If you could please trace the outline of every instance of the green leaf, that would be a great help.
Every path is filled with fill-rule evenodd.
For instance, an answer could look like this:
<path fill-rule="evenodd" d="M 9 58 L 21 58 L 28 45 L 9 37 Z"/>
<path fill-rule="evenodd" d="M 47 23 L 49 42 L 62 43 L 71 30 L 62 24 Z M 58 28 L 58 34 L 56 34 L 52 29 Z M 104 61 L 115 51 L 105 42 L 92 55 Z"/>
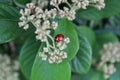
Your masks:
<path fill-rule="evenodd" d="M 80 34 L 86 37 L 88 41 L 91 45 L 92 46 L 93 46 L 96 40 L 96 38 L 95 34 L 92 29 L 86 26 L 80 26 L 79 29 L 79 34 Z"/>
<path fill-rule="evenodd" d="M 23 7 L 26 3 L 30 3 L 32 1 L 30 0 L 13 0 L 16 5 Z"/>
<path fill-rule="evenodd" d="M 105 80 L 105 79 L 102 73 L 100 72 L 95 72 L 91 79 L 92 80 Z"/>
<path fill-rule="evenodd" d="M 103 74 L 103 73 L 95 71 L 91 69 L 87 74 L 80 75 L 76 75 L 76 79 L 73 80 L 105 80 Z"/>
<path fill-rule="evenodd" d="M 46 61 L 42 61 L 40 57 L 38 56 L 37 56 L 33 67 L 32 70 L 32 80 L 60 80 L 58 79 L 63 80 L 70 80 L 71 72 L 69 64 L 64 63 L 58 64 L 50 64 L 50 63 Z"/>
<path fill-rule="evenodd" d="M 5 20 L 18 21 L 20 16 L 19 11 L 15 8 L 4 3 L 1 3 L 0 1 L 0 20 Z"/>
<path fill-rule="evenodd" d="M 78 10 L 77 12 L 77 16 L 80 18 L 91 20 L 98 20 L 112 16 L 117 14 L 120 13 L 120 8 L 119 10 L 120 7 L 119 2 L 120 4 L 120 0 L 105 0 L 106 6 L 105 8 L 101 10 L 97 10 L 97 9 L 92 7 L 88 7 L 88 9 L 84 10 Z"/>
<path fill-rule="evenodd" d="M 31 36 L 33 37 L 28 38 L 24 44 L 21 50 L 19 58 L 20 63 L 20 67 L 22 71 L 22 72 L 27 79 L 30 80 L 31 76 L 32 67 L 34 62 L 35 58 L 40 46 L 40 42 L 36 41 L 35 37 Z"/>
<path fill-rule="evenodd" d="M 0 44 L 3 43 L 5 43 L 13 40 L 17 37 L 18 37 L 22 32 L 21 28 L 20 30 L 16 21 L 6 20 L 0 20 Z"/>
<path fill-rule="evenodd" d="M 110 32 L 106 33 L 100 33 L 96 34 L 97 39 L 97 43 L 98 41 L 99 45 L 103 46 L 101 45 L 108 43 L 111 43 L 109 42 L 114 43 L 119 41 L 116 35 Z"/>
<path fill-rule="evenodd" d="M 78 74 L 83 73 L 87 73 L 89 70 L 91 66 L 92 58 L 92 50 L 90 45 L 88 41 L 87 41 L 85 37 L 81 36 L 81 35 L 78 31 L 79 35 L 79 47 L 80 45 L 79 50 L 76 56 L 71 62 L 72 71 L 76 73 L 80 73 Z"/>
<path fill-rule="evenodd" d="M 119 31 L 120 29 L 120 21 L 119 23 L 120 19 L 120 14 L 113 16 L 110 18 L 109 19 L 105 27 L 106 27 L 106 29 L 113 31 L 115 33 L 120 35 Z"/>
<path fill-rule="evenodd" d="M 62 34 L 66 37 L 69 37 L 70 39 L 70 43 L 68 44 L 66 49 L 65 50 L 68 54 L 67 62 L 72 60 L 75 56 L 76 55 L 79 48 L 79 44 L 78 37 L 77 33 L 74 27 L 74 24 L 66 19 L 64 19 L 60 21 L 59 24 L 59 25 L 56 31 L 55 32 L 55 36 L 58 34 Z"/>
<path fill-rule="evenodd" d="M 0 44 L 3 43 L 8 42 L 15 39 L 15 38 L 21 34 L 23 30 L 18 27 L 18 24 L 19 14 L 17 10 L 17 9 L 14 8 L 10 6 L 3 3 L 0 3 Z"/>
<path fill-rule="evenodd" d="M 96 41 L 96 43 L 92 46 L 93 58 L 96 60 L 100 59 L 100 55 L 101 57 L 100 52 L 101 48 L 100 44 Z"/>
<path fill-rule="evenodd" d="M 2 2 L 7 3 L 11 1 L 9 0 L 0 0 L 0 2 Z"/>
<path fill-rule="evenodd" d="M 120 80 L 120 66 L 119 62 L 116 66 L 116 72 L 114 73 L 110 76 L 110 80 Z"/>

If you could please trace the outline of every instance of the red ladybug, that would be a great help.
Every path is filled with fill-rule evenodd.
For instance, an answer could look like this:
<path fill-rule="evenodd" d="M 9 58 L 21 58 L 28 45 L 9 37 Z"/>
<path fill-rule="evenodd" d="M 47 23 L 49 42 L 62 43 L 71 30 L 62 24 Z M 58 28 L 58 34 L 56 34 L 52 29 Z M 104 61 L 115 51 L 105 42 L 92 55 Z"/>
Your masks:
<path fill-rule="evenodd" d="M 56 34 L 55 40 L 56 42 L 60 42 L 60 41 L 64 40 L 64 35 L 62 34 L 58 34 L 57 36 Z"/>

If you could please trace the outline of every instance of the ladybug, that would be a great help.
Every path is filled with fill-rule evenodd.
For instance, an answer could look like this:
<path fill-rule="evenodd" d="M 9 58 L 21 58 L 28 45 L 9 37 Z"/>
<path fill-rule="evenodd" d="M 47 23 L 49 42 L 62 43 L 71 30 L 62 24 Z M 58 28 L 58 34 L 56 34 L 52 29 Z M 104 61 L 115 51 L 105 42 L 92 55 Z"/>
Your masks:
<path fill-rule="evenodd" d="M 64 35 L 62 34 L 58 34 L 57 36 L 56 34 L 55 41 L 58 42 L 62 42 L 60 41 L 64 40 Z"/>

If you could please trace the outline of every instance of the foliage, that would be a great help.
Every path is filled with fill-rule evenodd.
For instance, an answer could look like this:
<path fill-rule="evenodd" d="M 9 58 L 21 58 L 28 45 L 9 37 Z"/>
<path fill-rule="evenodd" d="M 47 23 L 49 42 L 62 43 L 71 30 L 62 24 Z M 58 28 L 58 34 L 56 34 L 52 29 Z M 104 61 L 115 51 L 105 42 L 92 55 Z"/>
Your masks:
<path fill-rule="evenodd" d="M 88 6 L 87 9 L 80 9 L 76 11 L 76 17 L 77 17 L 74 21 L 70 21 L 66 18 L 60 19 L 59 20 L 57 15 L 54 20 L 52 19 L 48 19 L 51 21 L 57 21 L 58 23 L 58 28 L 50 34 L 53 38 L 55 38 L 57 34 L 62 34 L 66 37 L 69 37 L 70 41 L 70 42 L 64 50 L 67 54 L 67 58 L 60 63 L 61 64 L 55 64 L 57 63 L 50 64 L 49 61 L 43 61 L 41 57 L 39 56 L 39 52 L 43 51 L 43 49 L 46 45 L 45 42 L 41 42 L 40 40 L 36 40 L 35 36 L 36 36 L 33 31 L 35 31 L 34 27 L 33 29 L 34 24 L 29 23 L 31 28 L 30 29 L 25 31 L 18 26 L 19 19 L 21 15 L 20 15 L 19 11 L 21 8 L 25 8 L 25 4 L 32 1 L 30 0 L 0 0 L 0 53 L 11 52 L 9 51 L 14 52 L 13 45 L 11 49 L 11 41 L 15 44 L 16 50 L 21 54 L 17 54 L 15 55 L 11 53 L 9 57 L 14 56 L 16 57 L 16 55 L 19 57 L 20 69 L 26 80 L 71 80 L 72 77 L 73 79 L 74 80 L 105 80 L 103 72 L 98 69 L 95 64 L 94 60 L 100 62 L 100 54 L 99 54 L 104 45 L 108 43 L 114 43 L 119 42 L 119 32 L 120 22 L 119 24 L 120 16 L 120 4 L 119 6 L 120 1 L 118 0 L 105 0 L 106 6 L 103 10 L 99 10 L 92 6 Z M 115 64 L 117 71 L 113 74 L 110 76 L 109 80 L 119 80 L 120 71 L 120 67 L 119 63 L 115 63 Z M 96 24 L 91 26 L 91 22 L 94 22 L 97 21 L 97 26 Z M 61 8 L 67 4 L 63 4 L 59 6 L 61 7 Z M 83 23 L 82 25 L 76 23 L 80 23 L 81 20 Z M 52 44 L 52 40 L 48 40 L 51 44 Z M 47 7 L 51 8 L 52 6 L 48 5 Z"/>

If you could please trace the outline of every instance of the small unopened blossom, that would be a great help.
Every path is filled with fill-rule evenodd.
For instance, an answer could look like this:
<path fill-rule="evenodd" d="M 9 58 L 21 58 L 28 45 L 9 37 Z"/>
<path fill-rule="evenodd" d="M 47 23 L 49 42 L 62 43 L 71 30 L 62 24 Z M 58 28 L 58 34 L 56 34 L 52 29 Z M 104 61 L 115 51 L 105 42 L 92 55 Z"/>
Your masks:
<path fill-rule="evenodd" d="M 49 52 L 49 48 L 48 47 L 44 47 L 43 50 L 45 52 Z"/>
<path fill-rule="evenodd" d="M 42 59 L 43 60 L 47 60 L 47 55 L 43 53 L 40 52 L 39 55 Z"/>
<path fill-rule="evenodd" d="M 27 30 L 29 27 L 28 23 L 27 25 L 26 23 L 23 29 Z"/>
<path fill-rule="evenodd" d="M 66 15 L 67 19 L 71 21 L 75 19 L 76 17 L 75 18 L 76 12 L 74 10 L 70 10 L 67 14 L 69 15 Z"/>
<path fill-rule="evenodd" d="M 89 0 L 83 0 L 81 3 L 81 8 L 86 9 L 89 4 Z"/>
<path fill-rule="evenodd" d="M 13 60 L 13 62 L 8 55 L 4 55 L 0 54 L 0 80 L 19 80 L 19 75 L 18 71 L 19 69 L 19 65 L 17 64 L 19 64 L 17 60 Z"/>
<path fill-rule="evenodd" d="M 61 51 L 59 55 L 64 59 L 68 58 L 67 57 L 67 53 L 62 51 L 62 53 Z"/>
<path fill-rule="evenodd" d="M 58 23 L 54 21 L 53 21 L 51 26 L 52 28 L 52 29 L 56 30 L 58 26 Z"/>
<path fill-rule="evenodd" d="M 66 43 L 70 43 L 70 39 L 69 38 L 65 38 L 64 41 Z"/>

